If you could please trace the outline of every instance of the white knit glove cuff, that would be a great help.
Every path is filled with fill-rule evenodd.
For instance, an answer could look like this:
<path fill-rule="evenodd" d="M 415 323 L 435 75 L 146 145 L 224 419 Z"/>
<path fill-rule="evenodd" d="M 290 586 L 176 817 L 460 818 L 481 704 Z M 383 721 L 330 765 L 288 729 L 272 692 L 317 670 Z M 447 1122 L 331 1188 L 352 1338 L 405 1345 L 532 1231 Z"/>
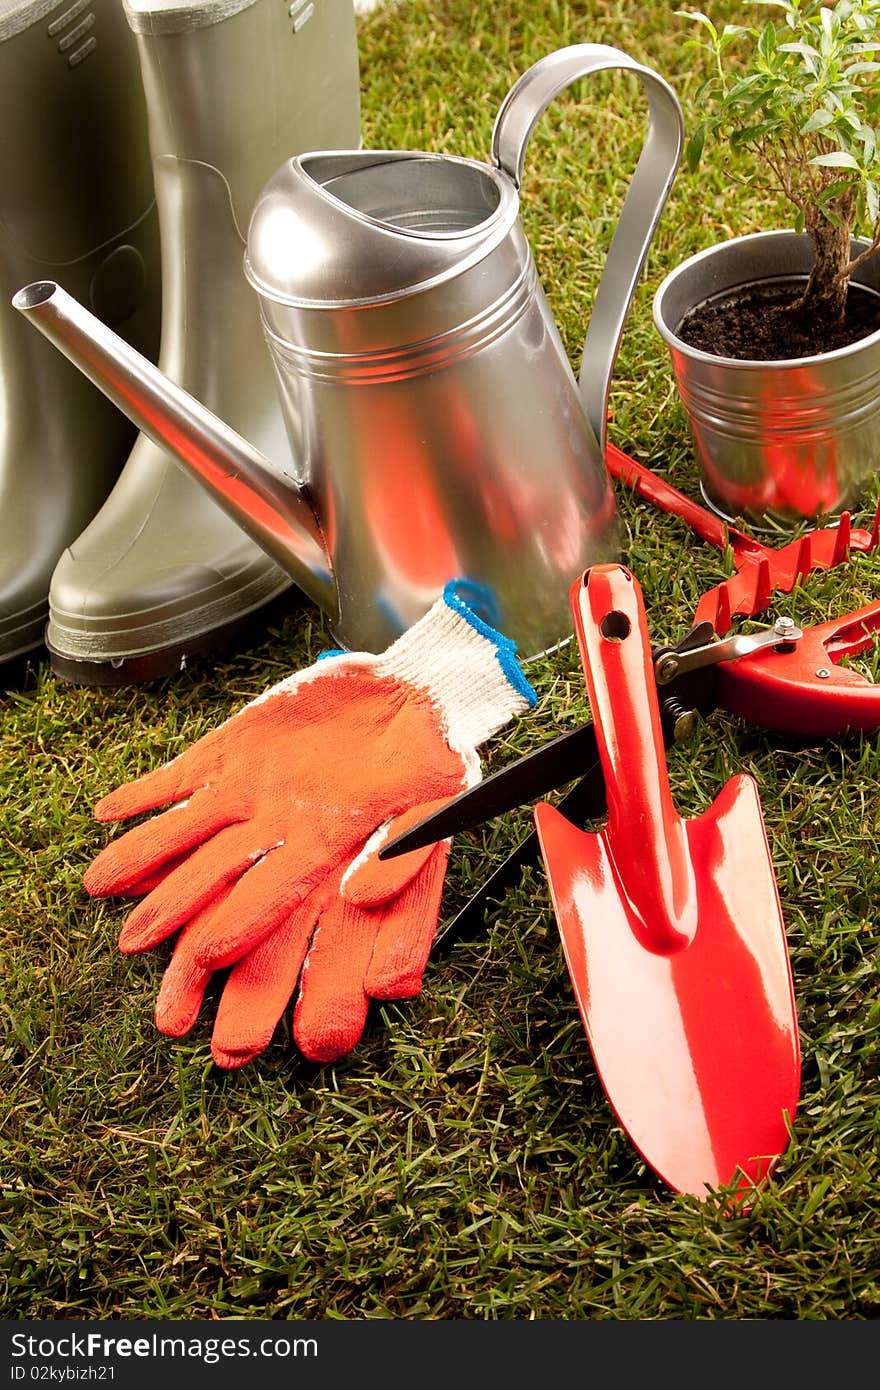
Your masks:
<path fill-rule="evenodd" d="M 537 702 L 537 695 L 525 677 L 515 655 L 516 644 L 483 621 L 458 594 L 453 581 L 425 615 L 375 659 L 374 670 L 380 675 L 389 675 L 426 690 L 441 713 L 451 746 L 461 750 L 476 748 L 506 724 Z"/>

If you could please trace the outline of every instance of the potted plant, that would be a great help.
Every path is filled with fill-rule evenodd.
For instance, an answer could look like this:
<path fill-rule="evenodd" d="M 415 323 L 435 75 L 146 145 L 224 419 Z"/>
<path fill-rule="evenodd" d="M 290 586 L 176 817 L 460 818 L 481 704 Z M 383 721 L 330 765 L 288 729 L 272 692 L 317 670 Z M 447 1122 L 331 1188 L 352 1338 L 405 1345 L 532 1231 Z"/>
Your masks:
<path fill-rule="evenodd" d="M 711 66 L 695 100 L 703 118 L 690 135 L 686 151 L 687 166 L 694 172 L 712 143 L 724 149 L 732 175 L 742 154 L 742 178 L 787 201 L 793 212 L 792 226 L 731 238 L 685 260 L 661 283 L 654 301 L 654 323 L 670 351 L 676 382 L 692 433 L 707 501 L 723 516 L 762 528 L 791 525 L 851 508 L 880 464 L 880 53 L 880 0 L 839 0 L 833 7 L 810 0 L 765 0 L 774 17 L 758 28 L 729 24 L 720 29 L 702 12 L 681 12 L 699 28 L 687 45 Z"/>

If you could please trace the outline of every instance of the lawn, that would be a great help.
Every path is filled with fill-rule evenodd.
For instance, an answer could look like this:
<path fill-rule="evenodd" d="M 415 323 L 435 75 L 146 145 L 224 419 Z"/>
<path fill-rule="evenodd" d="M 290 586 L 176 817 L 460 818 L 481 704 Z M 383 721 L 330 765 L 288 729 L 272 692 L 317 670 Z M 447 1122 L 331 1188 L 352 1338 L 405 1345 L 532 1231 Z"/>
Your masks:
<path fill-rule="evenodd" d="M 880 1313 L 880 1015 L 877 950 L 880 867 L 876 843 L 880 767 L 875 736 L 799 740 L 716 711 L 668 755 L 672 792 L 681 815 L 697 815 L 740 770 L 757 778 L 786 925 L 803 1057 L 801 1094 L 790 1145 L 772 1181 L 747 1210 L 731 1214 L 723 1190 L 702 1201 L 672 1193 L 641 1160 L 602 1091 L 575 1003 L 542 870 L 529 869 L 469 938 L 443 942 L 414 1001 L 375 1008 L 360 1046 L 334 1066 L 311 1066 L 295 1051 L 286 1020 L 264 1055 L 237 1073 L 219 1071 L 209 1056 L 213 996 L 189 1037 L 175 1042 L 154 1030 L 153 1004 L 168 951 L 124 958 L 115 947 L 124 909 L 86 896 L 81 875 L 110 834 L 90 813 L 101 794 L 179 752 L 281 676 L 311 663 L 332 640 L 322 615 L 294 600 L 237 647 L 153 686 L 113 691 L 69 687 L 36 662 L 0 698 L 0 945 L 3 963 L 0 1313 L 4 1318 L 543 1319 L 875 1319 Z M 364 146 L 437 150 L 486 160 L 496 110 L 515 77 L 546 52 L 578 41 L 611 43 L 660 71 L 675 88 L 690 122 L 695 88 L 683 24 L 666 4 L 584 0 L 404 0 L 360 17 Z M 522 215 L 544 285 L 576 368 L 598 274 L 645 128 L 641 91 L 626 78 L 601 77 L 558 98 L 536 129 L 527 156 Z M 680 258 L 724 236 L 787 223 L 787 217 L 710 155 L 699 174 L 677 177 L 624 333 L 611 391 L 612 440 L 696 499 L 699 479 L 667 356 L 651 322 L 651 295 Z M 731 572 L 729 559 L 618 485 L 628 563 L 642 582 L 653 640 L 673 642 L 689 627 L 699 595 Z M 529 664 L 539 706 L 486 746 L 490 770 L 583 720 L 589 711 L 574 643 Z M 440 921 L 447 923 L 530 827 L 529 807 L 454 840 Z M 779 609 L 812 624 L 871 601 L 880 586 L 880 555 L 866 554 L 794 591 Z M 854 521 L 870 526 L 878 494 L 872 484 Z"/>

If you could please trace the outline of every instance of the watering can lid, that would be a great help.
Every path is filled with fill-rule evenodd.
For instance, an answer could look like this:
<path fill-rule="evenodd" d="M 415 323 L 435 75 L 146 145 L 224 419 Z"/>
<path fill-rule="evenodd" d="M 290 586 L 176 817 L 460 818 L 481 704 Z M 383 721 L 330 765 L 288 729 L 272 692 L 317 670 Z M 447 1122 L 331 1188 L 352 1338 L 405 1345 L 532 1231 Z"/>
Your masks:
<path fill-rule="evenodd" d="M 314 151 L 290 159 L 272 176 L 259 195 L 251 219 L 244 265 L 247 278 L 260 295 L 278 303 L 307 308 L 358 307 L 402 298 L 451 278 L 487 255 L 505 236 L 518 214 L 519 199 L 513 183 L 495 167 L 464 158 L 411 151 Z"/>

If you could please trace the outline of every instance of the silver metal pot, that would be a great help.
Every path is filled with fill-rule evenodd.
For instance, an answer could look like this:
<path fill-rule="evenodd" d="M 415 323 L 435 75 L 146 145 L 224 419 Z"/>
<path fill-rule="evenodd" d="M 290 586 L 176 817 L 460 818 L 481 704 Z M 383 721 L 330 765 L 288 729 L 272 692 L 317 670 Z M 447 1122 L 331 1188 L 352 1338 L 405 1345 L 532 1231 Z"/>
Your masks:
<path fill-rule="evenodd" d="M 725 519 L 747 521 L 753 529 L 787 528 L 855 507 L 868 478 L 880 469 L 880 330 L 847 347 L 810 357 L 773 361 L 744 361 L 712 355 L 689 346 L 678 335 L 684 317 L 695 307 L 731 290 L 765 282 L 807 276 L 813 260 L 809 236 L 782 230 L 737 237 L 688 258 L 663 280 L 654 298 L 654 324 L 669 348 L 678 391 L 686 413 L 702 474 L 702 490 L 708 504 Z M 880 256 L 868 260 L 854 275 L 853 281 L 880 295 Z M 854 251 L 866 244 L 854 240 Z"/>

